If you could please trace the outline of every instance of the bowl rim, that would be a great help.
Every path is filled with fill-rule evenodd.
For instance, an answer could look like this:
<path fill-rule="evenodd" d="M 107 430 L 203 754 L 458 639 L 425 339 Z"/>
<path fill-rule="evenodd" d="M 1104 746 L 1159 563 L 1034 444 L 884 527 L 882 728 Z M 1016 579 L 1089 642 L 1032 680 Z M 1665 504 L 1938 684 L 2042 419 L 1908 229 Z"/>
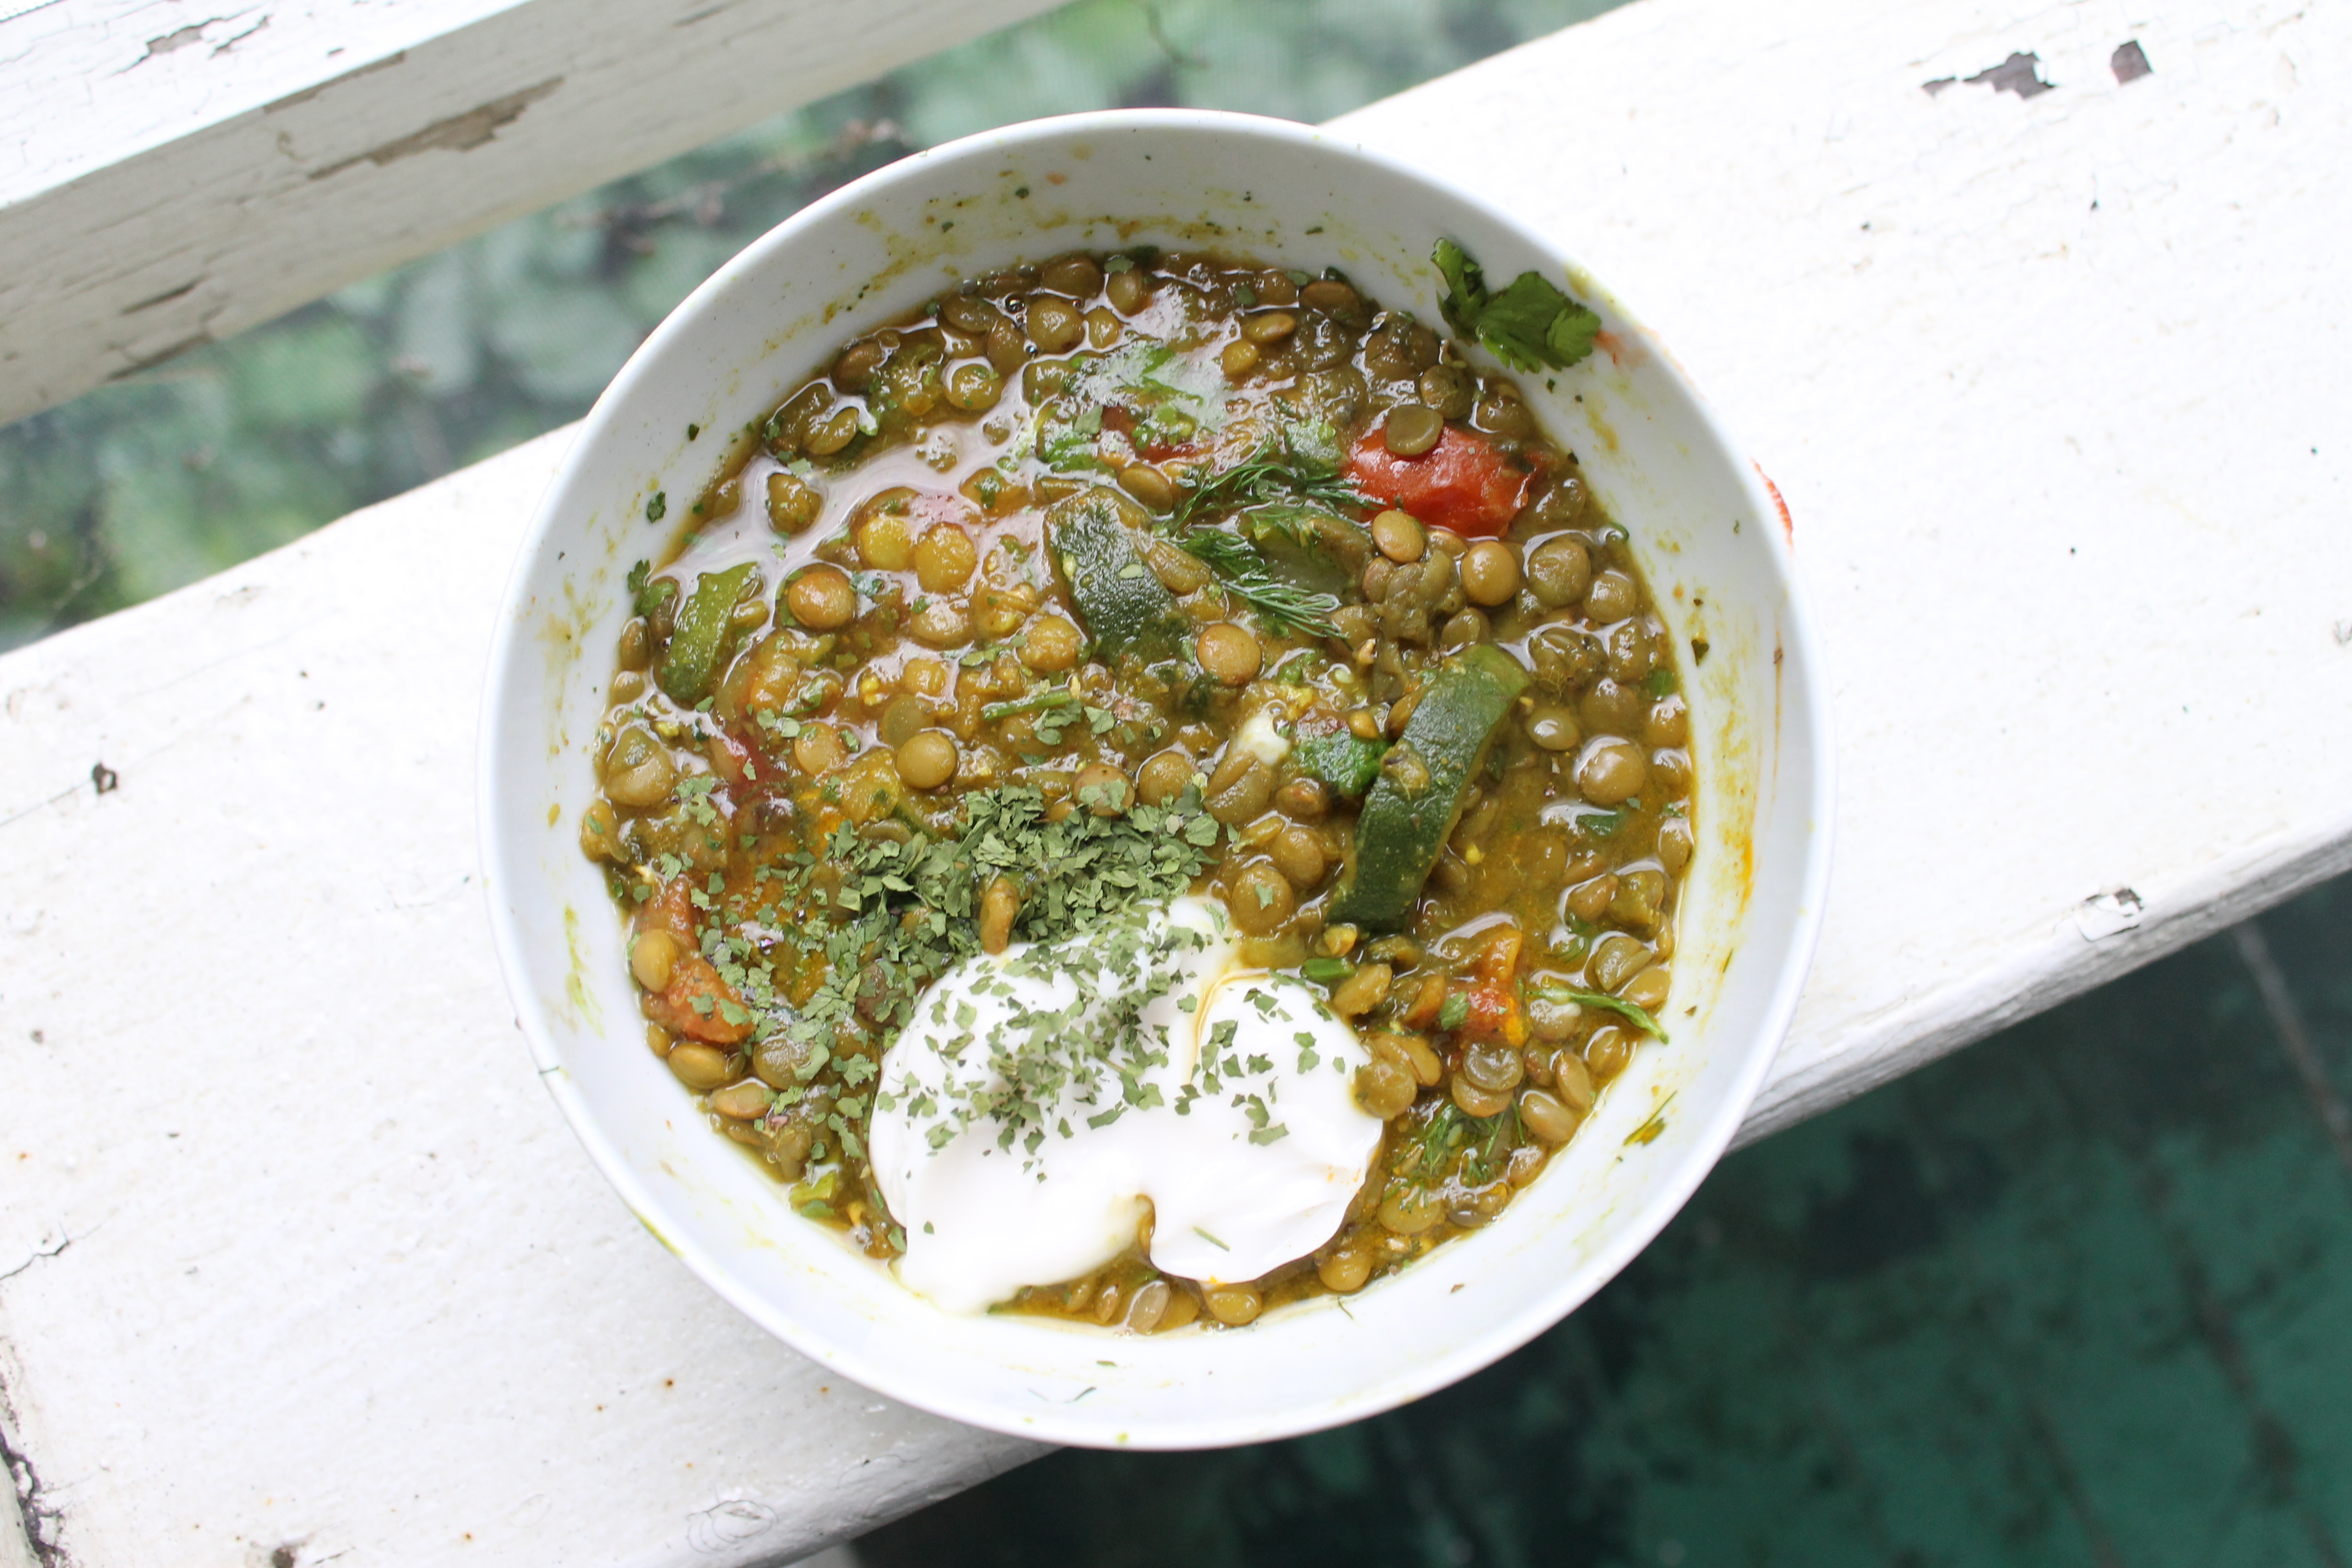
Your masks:
<path fill-rule="evenodd" d="M 1706 434 L 1735 469 L 1759 519 L 1780 521 L 1780 537 L 1764 552 L 1786 606 L 1781 638 L 1793 655 L 1806 725 L 1781 728 L 1777 772 L 1786 780 L 1794 739 L 1811 787 L 1775 795 L 1779 810 L 1805 812 L 1810 826 L 1785 937 L 1788 954 L 1748 1028 L 1757 1040 L 1679 1162 L 1611 1238 L 1511 1318 L 1368 1389 L 1333 1395 L 1278 1414 L 1191 1418 L 1174 1432 L 1123 1429 L 1114 1443 L 1097 1426 L 1027 1407 L 1012 1413 L 992 1400 L 898 1375 L 887 1355 L 809 1333 L 782 1304 L 757 1290 L 697 1239 L 655 1223 L 667 1206 L 615 1143 L 568 1069 L 526 982 L 524 937 L 498 882 L 506 862 L 496 805 L 507 794 L 499 738 L 499 689 L 528 634 L 529 576 L 563 514 L 557 504 L 604 428 L 617 422 L 649 364 L 737 272 L 936 163 L 1087 135 L 1167 131 L 1285 142 L 1440 190 L 1588 278 L 1567 247 L 1507 212 L 1485 195 L 1325 128 L 1212 109 L 1104 110 L 1036 119 L 959 138 L 892 162 L 809 203 L 743 247 L 678 303 L 630 356 L 580 422 L 520 540 L 499 600 L 477 738 L 477 828 L 494 948 L 537 1072 L 591 1159 L 639 1223 L 723 1300 L 799 1353 L 899 1403 L 980 1428 L 1041 1442 L 1171 1451 L 1277 1440 L 1360 1419 L 1413 1402 L 1495 1363 L 1562 1321 L 1619 1274 L 1660 1235 L 1722 1159 L 1778 1057 L 1814 959 L 1831 873 L 1837 761 L 1832 711 L 1821 638 L 1796 563 L 1785 502 L 1712 405 L 1613 284 L 1602 284 L 1612 309 L 1654 349 Z"/>

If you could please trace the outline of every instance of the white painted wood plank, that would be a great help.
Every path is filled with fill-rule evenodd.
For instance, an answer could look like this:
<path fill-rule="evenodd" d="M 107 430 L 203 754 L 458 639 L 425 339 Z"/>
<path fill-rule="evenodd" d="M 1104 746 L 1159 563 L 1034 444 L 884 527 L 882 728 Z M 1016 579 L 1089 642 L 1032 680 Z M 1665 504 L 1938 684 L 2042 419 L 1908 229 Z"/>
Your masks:
<path fill-rule="evenodd" d="M 233 0 L 201 9 L 179 0 L 59 0 L 0 22 L 0 423 L 250 325 L 465 237 L 1048 7 L 1055 0 Z"/>
<path fill-rule="evenodd" d="M 1815 982 L 1754 1128 L 1813 1110 L 2342 866 L 2352 845 L 2352 648 L 2345 454 L 2347 307 L 2330 272 L 2352 143 L 2346 16 L 2218 0 L 2153 16 L 2110 4 L 2001 12 L 1947 0 L 1887 11 L 1864 0 L 1651 0 L 1363 113 L 1348 129 L 1516 200 L 1645 309 L 1788 494 L 1832 658 L 1843 748 L 1841 858 Z M 39 1469 L 35 1513 L 77 1562 L 234 1562 L 297 1541 L 297 1560 L 614 1562 L 774 1562 L 1029 1453 L 844 1390 L 749 1331 L 635 1230 L 532 1085 L 483 940 L 466 796 L 479 660 L 509 550 L 561 435 L 379 508 L 221 578 L 0 659 L 0 1429 Z M 1992 66 L 2034 49 L 2055 89 L 2032 97 L 1918 84 Z M 2136 36 L 2156 74 L 2119 86 L 2105 56 Z M 2084 900 L 2127 885 L 2144 902 L 2130 918 Z M 122 783 L 100 797 L 88 771 L 103 760 Z"/>

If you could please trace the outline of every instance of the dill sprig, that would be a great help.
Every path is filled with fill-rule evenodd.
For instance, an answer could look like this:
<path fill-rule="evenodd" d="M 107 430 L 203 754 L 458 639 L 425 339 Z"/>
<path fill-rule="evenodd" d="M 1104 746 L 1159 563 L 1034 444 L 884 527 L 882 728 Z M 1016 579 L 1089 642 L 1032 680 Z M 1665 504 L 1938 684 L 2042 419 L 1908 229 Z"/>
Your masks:
<path fill-rule="evenodd" d="M 1179 532 L 1172 542 L 1216 571 L 1225 589 L 1255 608 L 1270 634 L 1279 637 L 1304 635 L 1333 638 L 1342 635 L 1331 617 L 1340 604 L 1334 595 L 1308 590 L 1274 578 L 1258 549 L 1238 535 L 1215 527 L 1198 526 Z"/>
<path fill-rule="evenodd" d="M 1180 531 L 1203 517 L 1243 507 L 1289 500 L 1304 501 L 1341 511 L 1368 508 L 1372 502 L 1329 462 L 1299 450 L 1286 434 L 1268 439 L 1251 458 L 1216 474 L 1183 499 L 1172 515 L 1171 523 Z"/>

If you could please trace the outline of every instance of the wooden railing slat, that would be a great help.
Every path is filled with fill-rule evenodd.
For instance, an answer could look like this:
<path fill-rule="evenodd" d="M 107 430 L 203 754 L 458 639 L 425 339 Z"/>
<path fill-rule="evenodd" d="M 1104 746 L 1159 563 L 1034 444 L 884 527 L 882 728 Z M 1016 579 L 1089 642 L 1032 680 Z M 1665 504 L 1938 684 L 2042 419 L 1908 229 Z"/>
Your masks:
<path fill-rule="evenodd" d="M 0 21 L 0 423 L 277 316 L 349 283 L 1055 5 L 1056 0 L 414 0 L 399 5 L 318 0 L 300 6 L 230 5 L 199 10 L 170 0 L 66 0 Z"/>

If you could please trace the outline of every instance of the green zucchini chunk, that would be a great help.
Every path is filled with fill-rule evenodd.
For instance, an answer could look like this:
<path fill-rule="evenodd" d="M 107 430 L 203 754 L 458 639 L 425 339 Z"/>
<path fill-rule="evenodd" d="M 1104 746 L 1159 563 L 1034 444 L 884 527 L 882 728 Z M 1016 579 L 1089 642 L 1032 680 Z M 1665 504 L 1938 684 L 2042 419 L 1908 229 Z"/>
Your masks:
<path fill-rule="evenodd" d="M 1492 645 L 1479 644 L 1437 666 L 1401 736 L 1386 754 L 1360 815 L 1355 840 L 1332 900 L 1332 921 L 1390 931 L 1407 923 L 1422 889 L 1460 817 L 1470 784 L 1482 768 L 1491 744 L 1529 678 L 1511 658 Z"/>
<path fill-rule="evenodd" d="M 701 574 L 694 591 L 679 612 L 658 673 L 661 687 L 675 701 L 690 706 L 708 695 L 727 636 L 731 613 L 756 568 L 746 563 L 721 572 Z"/>
<path fill-rule="evenodd" d="M 1069 586 L 1072 599 L 1100 658 L 1111 663 L 1131 653 L 1150 662 L 1172 656 L 1180 647 L 1187 626 L 1171 594 L 1151 570 L 1139 546 L 1148 519 L 1139 507 L 1119 492 L 1097 486 L 1052 504 L 1045 514 L 1048 550 Z"/>

